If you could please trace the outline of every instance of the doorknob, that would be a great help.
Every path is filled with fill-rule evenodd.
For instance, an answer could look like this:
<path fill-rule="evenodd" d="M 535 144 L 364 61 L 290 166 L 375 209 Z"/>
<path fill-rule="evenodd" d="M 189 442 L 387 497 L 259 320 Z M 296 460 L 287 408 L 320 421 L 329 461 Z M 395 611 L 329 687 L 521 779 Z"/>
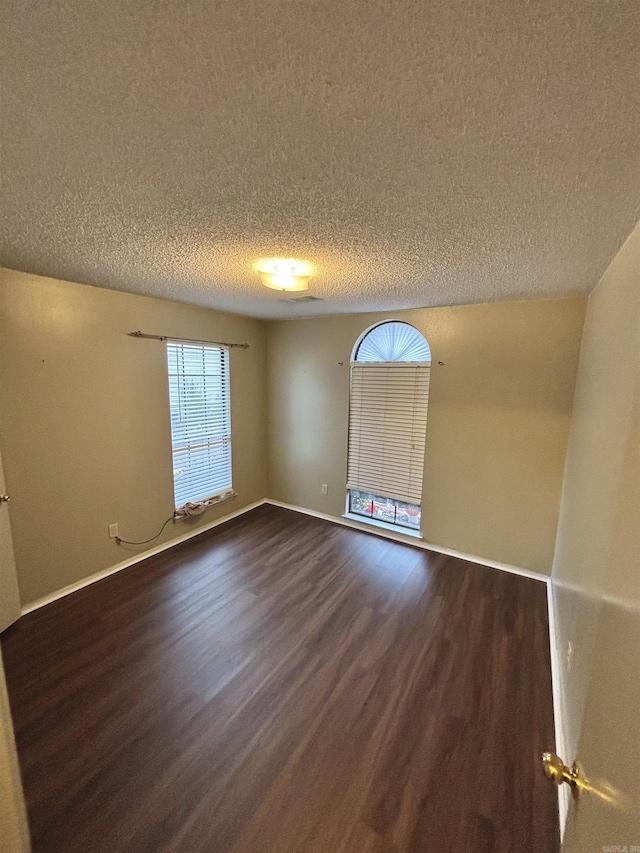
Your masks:
<path fill-rule="evenodd" d="M 6 494 L 1 494 L 0 497 L 0 502 L 9 502 L 10 500 L 10 496 Z"/>
<path fill-rule="evenodd" d="M 571 786 L 574 798 L 578 797 L 580 791 L 584 791 L 594 795 L 613 807 L 626 810 L 632 808 L 632 800 L 623 792 L 617 789 L 605 780 L 601 778 L 595 783 L 587 778 L 582 767 L 575 762 L 570 769 L 555 753 L 545 752 L 542 756 L 545 775 L 559 786 L 565 781 Z"/>
<path fill-rule="evenodd" d="M 546 776 L 559 786 L 566 781 L 572 788 L 581 788 L 586 787 L 586 783 L 580 776 L 577 765 L 574 763 L 571 768 L 567 767 L 562 760 L 555 753 L 549 752 L 545 752 L 542 756 L 543 765 Z"/>

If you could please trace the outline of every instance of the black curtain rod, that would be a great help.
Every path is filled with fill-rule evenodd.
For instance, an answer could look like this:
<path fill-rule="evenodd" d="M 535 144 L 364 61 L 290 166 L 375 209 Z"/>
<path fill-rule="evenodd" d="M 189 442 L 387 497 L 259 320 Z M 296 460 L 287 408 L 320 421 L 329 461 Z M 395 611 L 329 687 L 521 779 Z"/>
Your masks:
<path fill-rule="evenodd" d="M 243 343 L 212 341 L 207 341 L 183 338 L 174 338 L 170 336 L 155 335 L 143 333 L 142 331 L 133 331 L 127 334 L 132 337 L 165 341 L 172 340 L 178 342 L 205 344 L 210 344 L 232 348 L 240 348 L 245 349 L 249 348 L 249 343 Z"/>

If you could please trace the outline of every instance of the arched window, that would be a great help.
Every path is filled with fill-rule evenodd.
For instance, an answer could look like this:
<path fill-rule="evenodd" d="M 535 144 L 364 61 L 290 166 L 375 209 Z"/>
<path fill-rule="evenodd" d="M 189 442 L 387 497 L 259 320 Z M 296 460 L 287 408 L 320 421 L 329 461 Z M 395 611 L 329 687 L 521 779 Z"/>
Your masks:
<path fill-rule="evenodd" d="M 423 335 L 411 325 L 397 320 L 388 320 L 367 329 L 356 342 L 352 353 L 347 487 L 348 491 L 348 514 L 384 526 L 390 525 L 416 532 L 420 530 L 425 440 L 431 356 L 429 345 Z"/>
<path fill-rule="evenodd" d="M 431 362 L 430 348 L 424 336 L 414 327 L 402 321 L 389 320 L 378 324 L 366 330 L 358 340 L 355 347 L 352 360 L 356 362 Z"/>

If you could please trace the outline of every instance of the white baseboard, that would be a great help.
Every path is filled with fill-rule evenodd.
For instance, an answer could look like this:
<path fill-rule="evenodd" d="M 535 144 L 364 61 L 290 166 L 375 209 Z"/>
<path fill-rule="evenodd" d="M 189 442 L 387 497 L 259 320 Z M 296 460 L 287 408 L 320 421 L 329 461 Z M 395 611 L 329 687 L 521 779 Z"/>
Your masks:
<path fill-rule="evenodd" d="M 548 577 L 547 586 L 548 614 L 550 649 L 553 699 L 555 739 L 555 751 L 566 763 L 572 759 L 568 754 L 567 747 L 562 683 L 560 651 L 558 647 L 558 637 L 556 631 L 554 589 L 552 579 Z M 563 839 L 570 802 L 568 785 L 559 785 L 558 790 L 558 796 L 560 832 L 560 838 Z"/>
<path fill-rule="evenodd" d="M 547 584 L 549 580 L 548 576 L 541 573 L 466 553 L 429 543 L 410 535 L 405 535 L 367 524 L 366 522 L 360 523 L 348 518 L 334 516 L 318 512 L 302 507 L 267 498 L 265 503 L 291 510 L 318 518 L 415 547 L 455 557 L 464 560 L 533 579 Z"/>
<path fill-rule="evenodd" d="M 21 615 L 25 615 L 50 603 L 122 570 L 214 528 L 266 503 L 266 499 L 261 499 L 233 512 L 219 518 L 209 524 L 199 527 L 180 536 L 131 557 L 115 565 L 102 570 L 28 604 L 21 608 Z"/>
<path fill-rule="evenodd" d="M 342 517 L 337 517 L 265 497 L 208 524 L 131 557 L 115 565 L 102 570 L 63 588 L 25 605 L 21 609 L 22 616 L 100 580 L 183 542 L 264 504 L 270 504 L 332 522 L 347 527 L 380 536 L 384 538 L 487 566 L 547 583 L 549 580 L 548 576 L 518 567 L 425 542 L 412 536 L 408 536 L 372 526 Z"/>

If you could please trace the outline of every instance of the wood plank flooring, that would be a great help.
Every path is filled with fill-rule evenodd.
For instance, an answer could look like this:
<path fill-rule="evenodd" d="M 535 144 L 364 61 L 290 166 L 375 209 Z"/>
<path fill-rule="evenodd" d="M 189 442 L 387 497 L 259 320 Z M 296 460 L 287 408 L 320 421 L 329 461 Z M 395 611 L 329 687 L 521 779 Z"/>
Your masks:
<path fill-rule="evenodd" d="M 546 593 L 543 583 L 385 540 L 267 504 L 224 525 L 24 617 L 1 638 L 35 852 L 52 853 L 396 853 L 400 851 L 553 853 L 558 850 L 557 792 L 541 773 L 540 753 L 554 746 Z"/>

